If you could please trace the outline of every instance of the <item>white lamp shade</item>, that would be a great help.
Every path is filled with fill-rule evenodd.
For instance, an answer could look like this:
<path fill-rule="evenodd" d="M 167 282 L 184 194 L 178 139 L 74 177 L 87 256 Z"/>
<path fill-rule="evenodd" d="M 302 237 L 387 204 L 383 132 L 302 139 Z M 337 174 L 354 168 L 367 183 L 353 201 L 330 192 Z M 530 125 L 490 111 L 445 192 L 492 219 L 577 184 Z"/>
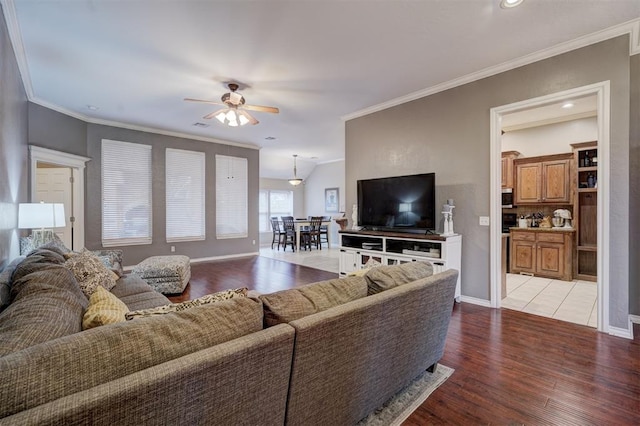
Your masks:
<path fill-rule="evenodd" d="M 23 229 L 50 228 L 66 227 L 64 207 L 63 203 L 19 203 L 18 228 Z"/>

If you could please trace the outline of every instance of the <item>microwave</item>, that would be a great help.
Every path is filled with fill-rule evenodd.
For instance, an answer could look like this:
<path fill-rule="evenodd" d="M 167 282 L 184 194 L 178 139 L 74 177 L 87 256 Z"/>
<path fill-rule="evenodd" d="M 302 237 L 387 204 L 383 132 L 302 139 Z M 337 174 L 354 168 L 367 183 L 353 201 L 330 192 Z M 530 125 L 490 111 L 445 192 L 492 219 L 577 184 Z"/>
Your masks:
<path fill-rule="evenodd" d="M 513 188 L 502 188 L 502 208 L 513 208 L 514 206 L 513 192 Z"/>

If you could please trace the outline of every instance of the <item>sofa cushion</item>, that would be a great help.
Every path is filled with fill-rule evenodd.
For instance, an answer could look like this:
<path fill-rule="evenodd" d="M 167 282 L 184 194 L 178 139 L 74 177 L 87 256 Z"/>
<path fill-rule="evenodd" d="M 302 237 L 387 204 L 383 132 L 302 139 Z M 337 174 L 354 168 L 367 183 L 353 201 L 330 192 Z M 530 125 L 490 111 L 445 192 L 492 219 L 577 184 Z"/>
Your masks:
<path fill-rule="evenodd" d="M 258 296 L 264 306 L 265 326 L 269 327 L 281 323 L 286 323 L 366 296 L 367 292 L 367 281 L 362 277 L 346 277 L 348 278 L 328 280 L 274 293 Z"/>
<path fill-rule="evenodd" d="M 12 383 L 12 386 L 0 386 L 0 417 L 70 395 L 70 410 L 78 406 L 76 396 L 95 401 L 99 394 L 94 392 L 97 385 L 114 386 L 121 391 L 139 384 L 143 399 L 158 392 L 191 392 L 194 398 L 215 405 L 215 400 L 200 392 L 201 388 L 157 389 L 153 386 L 164 372 L 163 367 L 149 372 L 146 384 L 128 382 L 118 385 L 111 381 L 136 373 L 171 360 L 177 360 L 174 367 L 192 364 L 194 358 L 176 359 L 192 353 L 196 359 L 200 359 L 199 351 L 227 342 L 233 347 L 235 343 L 229 341 L 263 330 L 263 310 L 260 302 L 244 297 L 185 310 L 174 314 L 119 323 L 95 328 L 47 342 L 0 358 L 0 383 Z M 245 376 L 235 375 L 230 377 L 219 375 L 227 382 L 230 389 L 235 391 L 234 381 L 251 380 L 252 369 L 245 369 Z M 84 424 L 109 424 L 109 413 L 101 412 L 102 416 Z M 200 365 L 185 374 L 198 375 L 204 369 L 212 368 L 210 363 Z M 236 364 L 237 359 L 230 359 L 229 364 Z M 222 365 L 218 371 L 225 371 Z M 143 412 L 140 419 L 145 419 Z"/>
<path fill-rule="evenodd" d="M 130 311 L 125 304 L 114 295 L 99 285 L 89 299 L 89 305 L 83 316 L 82 325 L 83 330 L 105 325 L 126 321 L 125 314 Z"/>
<path fill-rule="evenodd" d="M 410 262 L 399 265 L 387 266 L 381 266 L 369 269 L 364 276 L 367 282 L 369 295 L 375 294 L 413 281 L 433 275 L 433 268 L 431 262 L 422 261 L 417 262 Z"/>
<path fill-rule="evenodd" d="M 83 312 L 89 302 L 80 289 L 72 273 L 60 264 L 29 262 L 24 268 L 17 266 L 11 288 L 13 299 L 10 305 L 0 313 L 0 356 L 64 336 L 80 332 Z M 29 260 L 28 256 L 23 263 Z M 27 275 L 22 273 L 28 271 Z"/>
<path fill-rule="evenodd" d="M 179 312 L 186 309 L 239 297 L 245 297 L 248 290 L 247 288 L 240 288 L 236 289 L 231 289 L 203 296 L 199 298 L 179 303 L 172 303 L 160 306 L 154 308 L 138 310 L 126 313 L 125 317 L 127 320 L 165 314 L 175 312 Z"/>
<path fill-rule="evenodd" d="M 169 299 L 152 288 L 142 279 L 138 276 L 133 274 L 126 274 L 125 276 L 116 281 L 116 285 L 110 291 L 123 302 L 125 303 L 130 311 L 142 309 L 146 309 L 164 305 L 171 303 Z"/>
<path fill-rule="evenodd" d="M 116 279 L 111 270 L 108 269 L 97 256 L 90 251 L 85 249 L 81 253 L 70 255 L 63 265 L 72 271 L 80 287 L 87 298 L 91 296 L 98 286 L 103 286 L 107 291 L 114 287 L 116 283 Z"/>

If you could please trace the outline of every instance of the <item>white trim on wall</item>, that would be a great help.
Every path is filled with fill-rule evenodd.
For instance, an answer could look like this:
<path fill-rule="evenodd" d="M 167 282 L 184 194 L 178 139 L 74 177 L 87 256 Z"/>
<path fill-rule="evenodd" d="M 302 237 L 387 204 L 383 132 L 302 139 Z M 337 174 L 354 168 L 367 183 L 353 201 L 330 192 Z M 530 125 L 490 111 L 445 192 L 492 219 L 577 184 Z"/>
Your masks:
<path fill-rule="evenodd" d="M 30 192 L 32 201 L 36 199 L 36 174 L 38 162 L 43 162 L 71 168 L 74 180 L 73 185 L 73 210 L 72 215 L 75 219 L 74 225 L 73 242 L 73 247 L 75 251 L 84 248 L 85 243 L 84 234 L 84 218 L 85 188 L 84 176 L 85 163 L 91 160 L 90 158 L 30 145 L 29 144 L 30 160 Z"/>
<path fill-rule="evenodd" d="M 598 331 L 624 337 L 631 335 L 609 325 L 610 293 L 609 282 L 610 276 L 609 265 L 610 247 L 609 214 L 610 164 L 610 81 L 605 81 L 590 85 L 493 108 L 490 111 L 490 214 L 491 218 L 490 257 L 490 289 L 491 307 L 500 308 L 501 252 L 501 172 L 501 117 L 505 114 L 588 95 L 597 95 L 598 128 L 598 180 L 599 192 L 597 210 L 598 217 L 597 244 L 597 268 L 598 272 L 597 281 L 598 293 L 597 297 L 598 323 Z"/>

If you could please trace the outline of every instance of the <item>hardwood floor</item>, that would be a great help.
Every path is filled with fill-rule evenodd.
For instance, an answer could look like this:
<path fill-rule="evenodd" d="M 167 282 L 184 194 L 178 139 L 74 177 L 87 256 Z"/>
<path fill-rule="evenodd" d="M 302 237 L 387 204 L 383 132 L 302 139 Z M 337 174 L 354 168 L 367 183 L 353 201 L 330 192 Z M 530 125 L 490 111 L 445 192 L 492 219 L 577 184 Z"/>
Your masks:
<path fill-rule="evenodd" d="M 497 310 L 464 303 L 454 306 L 442 363 L 455 369 L 454 374 L 441 386 L 406 420 L 405 425 L 455 424 L 463 425 L 516 424 L 591 425 L 640 425 L 640 340 L 632 341 L 603 334 L 591 328 L 507 309 Z M 266 293 L 326 279 L 335 278 L 337 274 L 262 257 L 249 257 L 239 259 L 193 264 L 191 282 L 183 295 L 170 298 L 174 301 L 186 300 L 220 290 L 245 286 Z"/>

